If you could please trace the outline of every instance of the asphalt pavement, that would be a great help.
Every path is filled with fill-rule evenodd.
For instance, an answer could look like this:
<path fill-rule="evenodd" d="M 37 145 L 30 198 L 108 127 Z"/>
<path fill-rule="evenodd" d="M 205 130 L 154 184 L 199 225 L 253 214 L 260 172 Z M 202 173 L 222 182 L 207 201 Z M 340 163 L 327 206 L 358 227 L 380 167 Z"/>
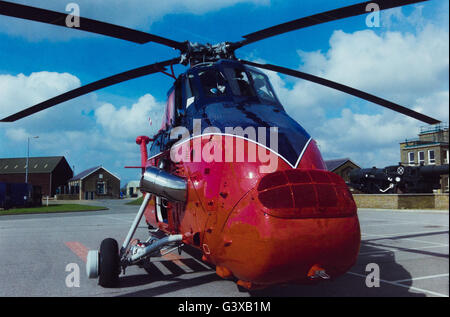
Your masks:
<path fill-rule="evenodd" d="M 361 224 L 362 242 L 358 262 L 345 274 L 332 281 L 324 281 L 316 285 L 283 285 L 257 291 L 243 292 L 238 289 L 234 281 L 222 279 L 215 274 L 214 268 L 201 261 L 200 255 L 194 248 L 184 247 L 181 256 L 177 252 L 158 258 L 154 258 L 142 268 L 135 266 L 127 268 L 126 275 L 121 276 L 118 288 L 101 288 L 95 280 L 87 279 L 85 269 L 85 259 L 88 249 L 98 249 L 103 238 L 112 237 L 122 243 L 139 207 L 126 205 L 124 200 L 89 201 L 88 203 L 107 206 L 110 210 L 89 212 L 0 216 L 0 296 L 147 296 L 200 297 L 295 296 L 395 297 L 449 297 L 449 211 L 418 210 L 406 211 L 359 209 L 358 213 Z M 147 237 L 147 228 L 143 220 L 135 236 L 143 240 Z"/>

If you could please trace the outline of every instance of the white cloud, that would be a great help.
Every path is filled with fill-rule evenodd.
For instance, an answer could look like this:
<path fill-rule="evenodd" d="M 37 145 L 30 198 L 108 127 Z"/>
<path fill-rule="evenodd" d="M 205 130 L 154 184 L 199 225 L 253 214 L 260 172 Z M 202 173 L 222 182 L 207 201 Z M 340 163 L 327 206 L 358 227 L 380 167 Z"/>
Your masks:
<path fill-rule="evenodd" d="M 80 80 L 74 75 L 67 73 L 60 73 L 43 71 L 41 72 L 35 72 L 28 75 L 23 74 L 13 75 L 0 75 L 0 118 L 3 118 L 68 91 L 77 88 L 81 85 Z M 87 114 L 97 105 L 96 94 L 91 94 L 63 103 L 42 111 L 13 123 L 2 123 L 3 126 L 8 127 L 12 125 L 19 128 L 25 128 L 30 134 L 35 134 L 43 130 L 56 132 L 70 130 L 85 129 L 93 123 Z"/>
<path fill-rule="evenodd" d="M 146 94 L 139 99 L 137 103 L 133 104 L 131 108 L 125 107 L 117 108 L 111 104 L 108 103 L 104 104 L 95 110 L 95 116 L 97 121 L 110 136 L 119 139 L 134 138 L 139 135 L 144 135 L 149 134 L 150 129 L 155 132 L 160 128 L 162 114 L 165 108 L 164 104 L 156 101 L 152 95 Z M 152 123 L 151 128 L 150 127 L 149 117 Z"/>
<path fill-rule="evenodd" d="M 449 118 L 449 93 L 448 86 L 449 58 L 448 25 L 423 20 L 420 7 L 406 18 L 399 8 L 393 16 L 400 18 L 401 22 L 410 24 L 409 32 L 392 31 L 396 25 L 393 21 L 388 29 L 384 28 L 382 32 L 365 30 L 348 33 L 341 31 L 335 31 L 329 40 L 330 48 L 326 51 L 298 51 L 301 62 L 299 69 L 306 72 L 339 82 L 395 102 L 446 122 Z M 326 159 L 349 156 L 358 163 L 364 166 L 396 164 L 400 158 L 398 143 L 407 138 L 417 137 L 419 127 L 426 124 L 398 114 L 392 111 L 333 90 L 302 80 L 296 80 L 293 85 L 283 80 L 276 74 L 268 72 L 273 84 L 287 111 L 309 131 L 313 137 L 317 139 L 321 150 Z"/>
<path fill-rule="evenodd" d="M 330 40 L 330 50 L 324 54 L 316 52 L 311 53 L 299 51 L 299 55 L 304 63 L 303 69 L 323 77 L 363 90 L 376 94 L 380 93 L 410 102 L 419 94 L 445 87 L 447 81 L 445 75 L 449 65 L 448 56 L 449 45 L 447 40 L 448 36 L 448 31 L 429 25 L 416 35 L 410 33 L 388 32 L 378 34 L 371 30 L 365 30 L 352 33 L 346 33 L 342 31 L 335 31 Z"/>
<path fill-rule="evenodd" d="M 59 105 L 13 123 L 3 123 L 0 127 L 0 157 L 20 157 L 26 155 L 26 137 L 38 135 L 39 139 L 31 141 L 31 156 L 35 155 L 56 156 L 63 155 L 69 160 L 69 164 L 76 166 L 76 172 L 101 164 L 120 175 L 135 175 L 134 171 L 126 171 L 122 168 L 127 165 L 137 165 L 140 161 L 139 147 L 135 143 L 136 135 L 151 135 L 159 129 L 161 114 L 164 110 L 164 104 L 157 102 L 153 96 L 149 94 L 144 95 L 135 103 L 129 106 L 116 107 L 112 104 L 99 101 L 96 94 L 90 94 Z M 0 117 L 10 115 L 27 107 L 55 96 L 62 93 L 80 86 L 80 79 L 70 74 L 64 73 L 39 72 L 28 75 L 0 75 Z M 152 117 L 153 125 L 149 127 L 148 117 Z"/>
<path fill-rule="evenodd" d="M 24 128 L 11 128 L 6 131 L 6 137 L 10 138 L 13 141 L 19 142 L 22 141 L 27 140 L 27 138 L 31 135 L 29 134 L 28 134 Z"/>
<path fill-rule="evenodd" d="M 60 73 L 43 71 L 32 73 L 28 76 L 21 74 L 15 76 L 9 75 L 0 75 L 0 99 L 2 102 L 0 106 L 0 117 L 5 117 L 23 109 L 80 86 L 80 82 L 78 78 L 68 73 Z"/>

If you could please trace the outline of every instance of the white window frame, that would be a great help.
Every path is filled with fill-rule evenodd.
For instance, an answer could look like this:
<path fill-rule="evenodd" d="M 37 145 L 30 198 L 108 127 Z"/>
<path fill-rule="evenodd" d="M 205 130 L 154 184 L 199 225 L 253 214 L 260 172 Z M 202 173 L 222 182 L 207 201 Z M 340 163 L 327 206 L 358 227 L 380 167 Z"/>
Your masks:
<path fill-rule="evenodd" d="M 436 164 L 436 155 L 435 150 L 428 150 L 428 162 L 431 166 L 432 165 Z M 433 155 L 434 157 L 432 161 L 431 157 L 431 152 L 433 152 Z"/>
<path fill-rule="evenodd" d="M 408 152 L 407 157 L 408 155 L 408 164 L 410 165 L 414 165 L 415 163 L 415 153 L 413 152 Z M 413 157 L 412 156 L 413 160 L 411 162 L 411 153 Z"/>
<path fill-rule="evenodd" d="M 423 151 L 419 151 L 418 154 L 418 164 L 420 165 L 422 163 L 426 164 L 425 163 L 425 152 Z M 423 159 L 421 159 L 421 154 L 423 155 Z"/>

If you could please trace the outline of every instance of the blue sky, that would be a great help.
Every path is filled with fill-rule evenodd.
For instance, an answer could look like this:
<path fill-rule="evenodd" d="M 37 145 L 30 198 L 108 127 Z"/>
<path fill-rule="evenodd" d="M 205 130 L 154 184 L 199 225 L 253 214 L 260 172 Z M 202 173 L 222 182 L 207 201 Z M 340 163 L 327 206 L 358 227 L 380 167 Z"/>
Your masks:
<path fill-rule="evenodd" d="M 341 20 L 288 33 L 249 45 L 237 52 L 238 57 L 275 64 L 308 72 L 364 90 L 448 122 L 449 87 L 448 0 L 432 0 L 427 2 L 382 12 L 380 28 L 368 28 L 364 16 Z M 26 140 L 28 136 L 40 135 L 31 145 L 31 156 L 64 155 L 77 172 L 100 164 L 121 177 L 122 184 L 139 177 L 138 171 L 123 169 L 127 165 L 137 165 L 140 161 L 139 147 L 134 143 L 136 135 L 154 135 L 164 108 L 166 92 L 173 82 L 168 76 L 156 74 L 113 86 L 65 103 L 26 119 L 0 126 L 0 157 L 26 156 Z M 173 49 L 154 43 L 141 45 L 97 35 L 0 16 L 0 117 L 4 116 L 84 84 L 130 69 L 178 56 Z M 295 0 L 232 0 L 216 1 L 194 0 L 144 1 L 78 0 L 82 16 L 142 30 L 180 41 L 206 42 L 237 41 L 244 35 L 270 26 L 309 15 L 361 2 L 357 1 Z M 303 125 L 317 141 L 325 159 L 349 157 L 362 167 L 395 165 L 399 160 L 399 142 L 416 136 L 421 123 L 377 106 L 314 84 L 268 72 L 273 84 L 288 113 Z M 22 0 L 17 2 L 63 12 L 68 1 L 53 0 L 43 1 Z M 186 69 L 182 66 L 175 66 L 177 75 Z M 152 117 L 153 126 L 149 126 L 147 117 Z"/>

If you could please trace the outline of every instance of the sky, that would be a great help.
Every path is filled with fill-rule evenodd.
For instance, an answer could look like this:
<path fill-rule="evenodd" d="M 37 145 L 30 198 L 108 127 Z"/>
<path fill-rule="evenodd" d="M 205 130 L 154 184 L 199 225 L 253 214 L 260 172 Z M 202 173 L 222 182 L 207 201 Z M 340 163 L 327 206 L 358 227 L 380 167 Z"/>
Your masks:
<path fill-rule="evenodd" d="M 448 123 L 449 115 L 449 6 L 448 0 L 433 0 L 422 3 L 381 11 L 379 27 L 368 27 L 365 15 L 313 26 L 274 37 L 246 46 L 235 53 L 239 58 L 274 64 L 306 72 L 348 85 L 397 103 Z M 134 143 L 137 135 L 153 136 L 159 129 L 167 92 L 173 82 L 171 78 L 159 73 L 112 86 L 64 103 L 13 123 L 1 123 L 0 128 L 0 157 L 26 157 L 28 137 L 40 136 L 30 141 L 30 156 L 65 156 L 77 174 L 91 167 L 101 165 L 121 178 L 121 186 L 140 177 L 140 171 L 123 167 L 140 165 L 139 146 Z M 156 43 L 138 44 L 79 31 L 4 16 L 0 16 L 0 118 L 6 116 L 82 85 L 131 69 L 178 56 L 176 50 Z M 242 36 L 270 26 L 363 1 L 325 0 L 168 0 L 164 1 L 112 0 L 76 0 L 81 16 L 145 31 L 175 40 L 208 43 L 242 40 Z M 400 159 L 399 142 L 416 137 L 423 123 L 379 106 L 316 84 L 267 71 L 276 92 L 287 112 L 306 129 L 317 142 L 324 159 L 349 158 L 362 167 L 396 165 Z M 64 13 L 69 1 L 52 0 L 8 0 Z M 177 76 L 187 68 L 179 65 L 174 67 Z"/>

